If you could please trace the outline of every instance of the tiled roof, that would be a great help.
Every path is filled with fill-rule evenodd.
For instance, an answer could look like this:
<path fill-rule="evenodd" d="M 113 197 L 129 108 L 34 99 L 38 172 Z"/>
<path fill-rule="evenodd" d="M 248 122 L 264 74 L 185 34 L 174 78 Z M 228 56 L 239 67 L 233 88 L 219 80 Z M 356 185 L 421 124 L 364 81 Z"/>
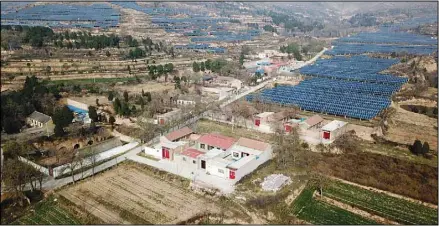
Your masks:
<path fill-rule="evenodd" d="M 323 121 L 323 118 L 322 117 L 318 115 L 315 115 L 311 117 L 306 120 L 305 123 L 306 123 L 311 127 Z"/>
<path fill-rule="evenodd" d="M 223 149 L 227 149 L 233 145 L 236 141 L 234 138 L 223 136 L 219 134 L 206 134 L 208 135 L 204 135 L 198 139 L 198 142 Z"/>
<path fill-rule="evenodd" d="M 174 141 L 181 138 L 193 133 L 193 132 L 190 128 L 186 127 L 185 127 L 178 130 L 176 130 L 170 133 L 165 136 L 169 141 Z"/>
<path fill-rule="evenodd" d="M 39 111 L 35 111 L 30 115 L 27 117 L 30 118 L 34 120 L 42 123 L 46 123 L 51 120 L 51 117 L 42 113 L 38 112 Z"/>
<path fill-rule="evenodd" d="M 185 150 L 180 154 L 193 158 L 195 158 L 200 155 L 204 154 L 205 153 L 198 150 L 191 148 L 189 148 Z"/>
<path fill-rule="evenodd" d="M 235 143 L 240 146 L 241 146 L 257 150 L 262 151 L 266 150 L 269 146 L 269 144 L 267 143 L 255 140 L 242 137 Z"/>

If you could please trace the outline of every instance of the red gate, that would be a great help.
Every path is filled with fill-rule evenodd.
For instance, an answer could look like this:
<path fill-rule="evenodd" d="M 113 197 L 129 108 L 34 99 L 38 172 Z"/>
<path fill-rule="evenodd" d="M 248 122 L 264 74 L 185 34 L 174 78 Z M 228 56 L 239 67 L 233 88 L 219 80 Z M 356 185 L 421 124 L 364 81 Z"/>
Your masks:
<path fill-rule="evenodd" d="M 326 139 L 330 139 L 330 132 L 324 131 L 323 134 L 323 138 Z"/>
<path fill-rule="evenodd" d="M 169 149 L 165 148 L 162 148 L 162 158 L 165 159 L 169 159 L 170 157 L 169 153 Z"/>
<path fill-rule="evenodd" d="M 258 126 L 260 125 L 260 119 L 255 119 L 255 125 Z"/>
<path fill-rule="evenodd" d="M 231 179 L 235 179 L 235 171 L 230 170 L 229 173 L 229 178 Z"/>

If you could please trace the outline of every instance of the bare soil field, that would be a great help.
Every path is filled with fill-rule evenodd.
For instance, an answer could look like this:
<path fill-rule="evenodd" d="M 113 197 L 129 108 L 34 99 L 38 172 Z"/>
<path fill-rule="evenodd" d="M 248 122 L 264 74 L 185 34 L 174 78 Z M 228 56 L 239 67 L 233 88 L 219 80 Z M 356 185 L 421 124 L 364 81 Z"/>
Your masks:
<path fill-rule="evenodd" d="M 174 84 L 168 83 L 167 83 L 148 82 L 148 83 L 132 85 L 121 85 L 115 86 L 115 89 L 120 92 L 122 92 L 126 91 L 129 93 L 136 93 L 138 94 L 142 92 L 142 88 L 145 92 L 160 92 L 166 90 L 173 90 L 174 88 Z"/>
<path fill-rule="evenodd" d="M 438 134 L 437 129 L 438 123 L 437 119 L 432 118 L 425 115 L 412 112 L 403 109 L 397 106 L 397 112 L 391 118 L 391 122 L 389 128 L 385 137 L 387 140 L 403 144 L 412 145 L 415 139 L 419 139 L 422 142 L 428 142 L 431 150 L 437 150 L 437 138 Z"/>
<path fill-rule="evenodd" d="M 183 184 L 176 181 L 164 180 L 156 175 L 151 171 L 146 170 L 135 164 L 124 165 L 125 164 L 106 172 L 94 178 L 86 180 L 59 192 L 63 196 L 75 204 L 84 208 L 107 224 L 175 224 L 206 212 L 214 212 L 219 211 L 217 207 L 203 198 L 190 192 Z"/>

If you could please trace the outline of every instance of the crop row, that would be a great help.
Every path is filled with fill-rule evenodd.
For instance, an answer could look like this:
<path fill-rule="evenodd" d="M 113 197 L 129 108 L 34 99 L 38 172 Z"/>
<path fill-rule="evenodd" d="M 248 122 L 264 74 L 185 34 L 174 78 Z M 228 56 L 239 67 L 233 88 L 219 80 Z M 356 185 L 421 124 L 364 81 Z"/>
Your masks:
<path fill-rule="evenodd" d="M 24 216 L 17 220 L 14 224 L 32 225 L 36 224 L 55 225 L 66 225 L 64 224 L 75 225 L 80 224 L 79 220 L 78 220 L 64 209 L 57 205 L 57 203 L 51 200 L 46 200 L 36 205 L 34 211 L 30 214 Z"/>
<path fill-rule="evenodd" d="M 300 219 L 304 220 L 313 224 L 336 225 L 349 225 L 354 224 L 367 225 L 378 224 L 375 221 L 367 219 L 343 209 L 321 201 L 313 199 L 313 189 L 305 188 L 302 192 L 296 199 L 292 205 L 292 212 Z"/>
<path fill-rule="evenodd" d="M 437 214 L 437 209 L 430 208 L 421 204 L 394 197 L 381 193 L 371 191 L 352 185 L 340 182 L 334 182 L 326 191 L 326 196 L 341 202 L 352 205 L 369 212 L 403 224 L 433 224 L 437 225 L 438 221 Z"/>

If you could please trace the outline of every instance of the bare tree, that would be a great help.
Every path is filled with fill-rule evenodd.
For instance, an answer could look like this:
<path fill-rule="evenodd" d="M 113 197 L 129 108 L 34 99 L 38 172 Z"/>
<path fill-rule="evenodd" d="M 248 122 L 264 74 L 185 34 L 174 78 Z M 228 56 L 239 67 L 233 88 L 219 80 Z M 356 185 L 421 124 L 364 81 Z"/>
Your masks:
<path fill-rule="evenodd" d="M 310 180 L 309 181 L 311 185 L 312 186 L 319 190 L 320 196 L 323 197 L 323 189 L 329 187 L 331 183 L 331 180 L 327 177 L 321 174 L 316 173 L 312 173 L 310 176 Z"/>

